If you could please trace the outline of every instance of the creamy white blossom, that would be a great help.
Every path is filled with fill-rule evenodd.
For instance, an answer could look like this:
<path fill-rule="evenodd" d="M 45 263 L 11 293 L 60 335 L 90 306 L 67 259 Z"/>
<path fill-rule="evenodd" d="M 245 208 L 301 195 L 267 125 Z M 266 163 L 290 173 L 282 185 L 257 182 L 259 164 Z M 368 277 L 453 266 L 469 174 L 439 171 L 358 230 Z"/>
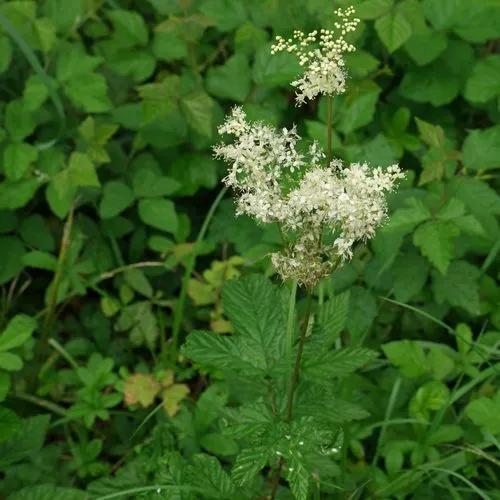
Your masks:
<path fill-rule="evenodd" d="M 224 182 L 235 190 L 237 198 L 237 213 L 249 215 L 262 223 L 278 223 L 287 238 L 287 245 L 283 252 L 272 254 L 272 263 L 283 279 L 296 279 L 301 285 L 312 287 L 322 278 L 329 275 L 338 261 L 352 258 L 352 247 L 359 241 L 365 241 L 374 236 L 377 226 L 383 222 L 387 212 L 385 196 L 403 176 L 397 164 L 384 169 L 378 167 L 372 168 L 366 163 L 354 163 L 344 166 L 340 160 L 334 160 L 328 164 L 324 164 L 325 156 L 315 142 L 303 154 L 298 149 L 299 137 L 295 128 L 276 130 L 262 123 L 248 123 L 242 108 L 236 107 L 218 131 L 232 135 L 236 138 L 232 144 L 220 144 L 214 148 L 216 156 L 229 163 L 229 170 Z"/>
<path fill-rule="evenodd" d="M 300 65 L 304 67 L 304 73 L 300 78 L 292 82 L 292 86 L 296 87 L 297 91 L 296 100 L 299 105 L 303 103 L 308 99 L 313 99 L 320 94 L 331 96 L 345 92 L 346 76 L 344 53 L 354 51 L 355 47 L 346 41 L 345 36 L 355 30 L 360 20 L 354 17 L 354 7 L 349 7 L 344 10 L 339 8 L 336 13 L 339 19 L 334 25 L 336 30 L 323 29 L 305 34 L 299 30 L 295 30 L 291 38 L 285 39 L 280 36 L 276 36 L 276 43 L 272 46 L 271 53 L 274 54 L 285 51 L 296 55 Z"/>

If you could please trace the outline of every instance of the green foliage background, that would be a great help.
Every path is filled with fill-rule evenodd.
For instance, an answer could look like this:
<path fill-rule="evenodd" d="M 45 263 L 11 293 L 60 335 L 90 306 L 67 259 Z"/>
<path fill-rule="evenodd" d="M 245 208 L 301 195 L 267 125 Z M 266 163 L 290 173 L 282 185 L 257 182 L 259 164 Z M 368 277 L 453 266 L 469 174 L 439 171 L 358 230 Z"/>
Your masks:
<path fill-rule="evenodd" d="M 0 489 L 9 499 L 94 498 L 151 484 L 193 484 L 194 492 L 170 489 L 175 498 L 236 498 L 228 477 L 212 454 L 228 469 L 238 451 L 238 443 L 215 429 L 222 408 L 235 402 L 231 378 L 212 366 L 181 364 L 168 384 L 163 371 L 171 369 L 172 314 L 195 237 L 218 191 L 224 168 L 210 154 L 225 112 L 238 102 L 252 119 L 282 126 L 298 123 L 301 136 L 326 143 L 326 103 L 295 108 L 290 84 L 300 68 L 289 54 L 269 55 L 273 35 L 332 26 L 334 7 L 354 4 L 362 23 L 354 38 L 358 51 L 348 57 L 348 92 L 334 101 L 334 153 L 341 158 L 386 166 L 398 161 L 408 176 L 390 200 L 391 217 L 374 239 L 324 285 L 326 298 L 344 297 L 345 316 L 337 336 L 347 344 L 369 346 L 381 357 L 343 384 L 342 391 L 363 408 L 362 419 L 350 428 L 339 459 L 348 475 L 341 482 L 363 498 L 426 498 L 436 494 L 446 498 L 498 498 L 500 394 L 497 387 L 500 328 L 499 250 L 500 84 L 500 2 L 496 0 L 307 0 L 16 0 L 0 2 L 0 341 Z M 272 276 L 267 254 L 280 243 L 277 231 L 235 216 L 229 196 L 220 203 L 202 244 L 182 325 L 182 336 L 194 328 L 230 329 L 219 294 L 227 278 L 257 271 Z M 155 374 L 137 383 L 145 401 L 128 404 L 122 397 L 131 374 Z M 151 411 L 160 396 L 183 407 L 173 419 Z M 327 499 L 345 494 L 322 484 Z M 334 485 L 342 475 L 338 468 L 329 471 Z"/>

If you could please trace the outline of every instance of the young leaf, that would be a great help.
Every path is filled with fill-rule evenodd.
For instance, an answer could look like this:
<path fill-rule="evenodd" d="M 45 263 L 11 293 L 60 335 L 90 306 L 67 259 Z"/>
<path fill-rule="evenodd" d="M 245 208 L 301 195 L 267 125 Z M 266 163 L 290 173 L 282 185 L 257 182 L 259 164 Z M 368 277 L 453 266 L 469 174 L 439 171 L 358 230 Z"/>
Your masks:
<path fill-rule="evenodd" d="M 409 409 L 410 414 L 416 418 L 426 422 L 429 421 L 430 412 L 442 409 L 448 401 L 450 392 L 447 386 L 441 382 L 437 381 L 431 381 L 419 388 L 417 392 L 410 402 Z"/>

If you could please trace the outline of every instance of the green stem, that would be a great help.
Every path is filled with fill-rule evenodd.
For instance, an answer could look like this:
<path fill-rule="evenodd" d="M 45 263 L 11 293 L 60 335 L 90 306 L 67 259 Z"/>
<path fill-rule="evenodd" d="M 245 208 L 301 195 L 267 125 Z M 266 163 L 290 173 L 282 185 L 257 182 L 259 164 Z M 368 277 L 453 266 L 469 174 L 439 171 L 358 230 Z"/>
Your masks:
<path fill-rule="evenodd" d="M 376 466 L 379 458 L 381 446 L 384 443 L 387 426 L 392 414 L 400 388 L 402 380 L 399 376 L 395 381 L 390 395 L 384 419 L 379 436 L 377 443 L 375 452 L 372 463 L 373 466 Z"/>
<path fill-rule="evenodd" d="M 189 281 L 196 262 L 197 253 L 200 243 L 204 238 L 214 214 L 216 210 L 227 190 L 227 187 L 223 187 L 212 204 L 206 216 L 195 241 L 193 248 L 188 260 L 183 277 L 179 298 L 174 310 L 172 333 L 172 358 L 176 363 L 177 357 L 180 331 L 183 319 Z"/>
<path fill-rule="evenodd" d="M 66 409 L 59 405 L 47 400 L 22 392 L 12 394 L 15 398 L 29 402 L 47 410 L 51 411 L 59 416 L 66 417 Z"/>
<path fill-rule="evenodd" d="M 331 96 L 327 96 L 327 165 L 329 165 L 332 160 L 333 156 L 332 150 L 333 136 L 333 99 Z"/>
<path fill-rule="evenodd" d="M 79 366 L 75 359 L 68 353 L 60 343 L 55 340 L 56 339 L 51 338 L 48 342 L 50 346 L 52 346 L 55 350 L 59 352 L 63 358 L 65 358 L 67 362 L 71 365 L 74 370 L 78 370 Z"/>
<path fill-rule="evenodd" d="M 60 249 L 56 266 L 54 277 L 52 281 L 45 315 L 39 345 L 36 358 L 41 359 L 46 351 L 48 345 L 47 341 L 55 319 L 57 315 L 56 310 L 58 299 L 58 294 L 65 266 L 67 253 L 71 243 L 71 234 L 74 217 L 74 208 L 72 207 L 69 212 L 68 217 L 64 226 Z"/>
<path fill-rule="evenodd" d="M 286 358 L 290 359 L 292 351 L 294 335 L 295 306 L 296 302 L 297 285 L 297 281 L 295 280 L 291 283 L 290 299 L 289 297 L 288 312 L 286 334 Z"/>
<path fill-rule="evenodd" d="M 290 422 L 293 415 L 293 410 L 294 394 L 299 382 L 300 368 L 303 351 L 312 309 L 312 302 L 313 296 L 312 291 L 309 291 L 307 298 L 306 313 L 302 330 L 301 331 L 297 353 L 293 370 L 288 388 L 286 416 L 286 421 Z M 280 458 L 272 479 L 270 500 L 274 500 L 276 497 L 284 461 Z"/>
<path fill-rule="evenodd" d="M 296 356 L 295 363 L 290 382 L 288 391 L 287 410 L 286 418 L 289 423 L 291 421 L 293 413 L 293 407 L 294 395 L 299 381 L 301 361 L 306 337 L 312 309 L 312 300 L 313 298 L 312 291 L 309 291 L 307 299 L 306 312 L 303 328 L 302 329 Z"/>

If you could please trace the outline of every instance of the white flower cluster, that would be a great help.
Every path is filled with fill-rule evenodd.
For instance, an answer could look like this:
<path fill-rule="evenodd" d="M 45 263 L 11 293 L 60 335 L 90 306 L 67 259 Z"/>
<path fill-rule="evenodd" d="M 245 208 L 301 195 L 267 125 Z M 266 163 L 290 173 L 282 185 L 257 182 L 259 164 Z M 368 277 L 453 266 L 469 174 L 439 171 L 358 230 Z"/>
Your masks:
<path fill-rule="evenodd" d="M 276 43 L 272 46 L 271 53 L 273 54 L 284 51 L 295 54 L 299 60 L 300 65 L 305 67 L 304 73 L 300 79 L 292 82 L 293 86 L 297 88 L 297 94 L 296 98 L 299 105 L 303 103 L 308 99 L 313 99 L 320 94 L 331 96 L 345 92 L 346 73 L 343 53 L 352 52 L 356 49 L 343 38 L 350 32 L 355 30 L 360 20 L 352 17 L 355 11 L 353 7 L 349 7 L 345 10 L 339 9 L 335 12 L 340 21 L 335 22 L 335 30 L 321 29 L 318 34 L 316 30 L 306 35 L 301 30 L 294 30 L 293 37 L 286 40 L 280 36 L 276 36 Z"/>
<path fill-rule="evenodd" d="M 373 237 L 376 228 L 386 216 L 385 194 L 393 188 L 398 179 L 404 176 L 396 164 L 384 170 L 379 167 L 371 169 L 366 163 L 344 166 L 340 160 L 334 160 L 328 165 L 323 165 L 324 155 L 314 142 L 304 154 L 297 151 L 297 143 L 300 138 L 294 128 L 277 131 L 262 123 L 248 123 L 242 109 L 237 106 L 219 129 L 219 133 L 226 133 L 236 136 L 233 144 L 220 144 L 214 148 L 216 156 L 230 164 L 229 173 L 223 181 L 237 192 L 237 214 L 246 214 L 263 223 L 278 223 L 289 238 L 289 245 L 283 252 L 272 256 L 272 263 L 283 279 L 297 279 L 299 283 L 307 287 L 312 287 L 322 278 L 330 274 L 336 261 L 351 258 L 353 245 L 358 241 L 363 241 Z"/>

